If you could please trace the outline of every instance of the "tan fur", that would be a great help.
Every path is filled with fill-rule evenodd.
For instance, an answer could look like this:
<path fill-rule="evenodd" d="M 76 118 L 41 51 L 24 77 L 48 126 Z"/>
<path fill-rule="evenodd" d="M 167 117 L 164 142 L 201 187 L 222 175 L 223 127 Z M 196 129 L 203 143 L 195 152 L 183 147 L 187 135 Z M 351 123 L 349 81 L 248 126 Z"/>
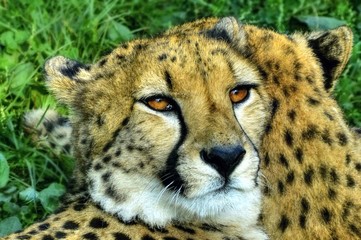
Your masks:
<path fill-rule="evenodd" d="M 182 228 L 167 225 L 161 232 L 150 229 L 143 224 L 127 225 L 95 207 L 86 192 L 82 194 L 82 187 L 92 184 L 86 178 L 95 173 L 90 170 L 105 153 L 116 153 L 113 144 L 104 151 L 119 127 L 128 128 L 133 135 L 124 132 L 127 141 L 145 144 L 151 142 L 155 144 L 151 148 L 160 152 L 146 167 L 146 173 L 154 174 L 163 157 L 175 143 L 182 133 L 173 129 L 171 124 L 165 124 L 159 114 L 153 114 L 134 100 L 157 91 L 168 94 L 178 101 L 188 130 L 187 138 L 182 146 L 183 154 L 198 155 L 201 147 L 241 142 L 249 147 L 248 137 L 259 151 L 261 158 L 261 171 L 264 178 L 262 223 L 270 239 L 361 239 L 361 149 L 359 137 L 344 121 L 341 111 L 331 96 L 336 81 L 348 60 L 352 44 L 352 34 L 348 28 L 344 27 L 329 31 L 287 36 L 253 26 L 241 25 L 233 18 L 201 20 L 176 27 L 157 38 L 150 40 L 136 40 L 121 46 L 91 67 L 81 65 L 70 79 L 64 74 L 59 74 L 65 66 L 73 68 L 76 63 L 62 57 L 53 58 L 46 65 L 49 87 L 61 101 L 74 110 L 73 125 L 76 158 L 78 162 L 73 193 L 68 194 L 69 205 L 60 213 L 55 214 L 46 220 L 49 224 L 48 228 L 40 233 L 37 224 L 7 239 L 14 239 L 21 235 L 30 235 L 31 230 L 37 229 L 33 239 L 40 239 L 47 234 L 54 236 L 55 231 L 64 231 L 64 221 L 71 220 L 81 225 L 74 229 L 66 229 L 67 239 L 84 239 L 83 235 L 90 232 L 104 239 L 112 239 L 114 232 L 124 234 L 130 239 L 146 239 L 146 235 L 156 239 L 200 239 L 240 239 L 241 222 L 236 229 L 214 222 L 215 231 L 198 221 L 182 222 Z M 229 102 L 228 93 L 234 85 L 234 78 L 257 85 L 251 92 L 249 103 L 236 117 Z M 105 228 L 95 229 L 89 226 L 93 218 L 100 218 L 108 223 Z M 172 75 L 172 92 L 162 77 L 166 69 Z M 121 166 L 130 172 L 136 167 L 129 162 Z M 195 188 L 189 188 L 184 193 L 193 196 Z M 197 176 L 189 174 L 192 183 L 197 184 Z M 158 135 L 158 142 L 151 141 L 153 134 Z M 117 145 L 124 138 L 116 138 Z"/>

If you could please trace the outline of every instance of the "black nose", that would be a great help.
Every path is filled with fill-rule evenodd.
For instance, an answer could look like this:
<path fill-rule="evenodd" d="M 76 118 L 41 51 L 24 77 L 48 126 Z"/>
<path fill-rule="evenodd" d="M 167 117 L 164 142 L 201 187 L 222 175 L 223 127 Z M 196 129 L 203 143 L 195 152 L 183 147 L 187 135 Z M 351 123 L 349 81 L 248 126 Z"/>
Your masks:
<path fill-rule="evenodd" d="M 233 145 L 231 146 L 219 146 L 212 148 L 208 151 L 202 150 L 200 153 L 203 161 L 212 166 L 218 173 L 227 179 L 237 166 L 242 160 L 246 152 L 242 146 L 238 145 Z"/>

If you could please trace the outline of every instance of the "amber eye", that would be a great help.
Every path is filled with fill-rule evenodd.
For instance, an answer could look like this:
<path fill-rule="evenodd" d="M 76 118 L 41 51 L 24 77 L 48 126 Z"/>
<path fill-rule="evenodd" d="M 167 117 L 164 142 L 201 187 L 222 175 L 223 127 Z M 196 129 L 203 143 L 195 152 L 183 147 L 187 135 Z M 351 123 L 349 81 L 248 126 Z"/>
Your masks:
<path fill-rule="evenodd" d="M 247 97 L 249 93 L 249 87 L 239 86 L 230 91 L 229 96 L 232 103 L 239 103 L 245 100 Z"/>
<path fill-rule="evenodd" d="M 145 100 L 145 102 L 148 106 L 154 110 L 161 111 L 169 111 L 173 110 L 174 107 L 169 99 L 162 97 L 153 97 Z"/>

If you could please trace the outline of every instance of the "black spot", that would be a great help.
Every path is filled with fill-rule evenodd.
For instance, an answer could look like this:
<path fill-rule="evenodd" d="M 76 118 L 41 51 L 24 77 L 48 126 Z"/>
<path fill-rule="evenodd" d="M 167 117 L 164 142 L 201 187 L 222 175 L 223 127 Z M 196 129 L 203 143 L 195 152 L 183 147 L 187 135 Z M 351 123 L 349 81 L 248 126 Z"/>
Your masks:
<path fill-rule="evenodd" d="M 334 120 L 334 117 L 329 113 L 325 111 L 324 113 L 327 118 L 332 121 Z"/>
<path fill-rule="evenodd" d="M 280 180 L 278 182 L 278 190 L 281 195 L 284 193 L 285 189 L 283 182 Z"/>
<path fill-rule="evenodd" d="M 310 205 L 307 199 L 303 198 L 301 200 L 301 210 L 303 214 L 307 214 L 308 213 L 310 209 Z"/>
<path fill-rule="evenodd" d="M 358 236 L 361 236 L 361 229 L 356 227 L 354 224 L 350 224 L 349 227 L 352 232 Z"/>
<path fill-rule="evenodd" d="M 175 56 L 171 58 L 171 62 L 175 62 L 177 58 Z"/>
<path fill-rule="evenodd" d="M 279 162 L 284 166 L 287 168 L 289 167 L 289 165 L 288 161 L 284 155 L 282 153 L 279 158 Z"/>
<path fill-rule="evenodd" d="M 262 191 L 265 196 L 270 196 L 271 194 L 271 190 L 269 186 L 267 185 L 266 184 L 263 188 L 263 191 Z"/>
<path fill-rule="evenodd" d="M 70 153 L 71 147 L 71 145 L 70 144 L 66 144 L 63 148 L 64 152 L 69 153 Z"/>
<path fill-rule="evenodd" d="M 109 224 L 106 221 L 99 217 L 95 217 L 90 221 L 89 225 L 90 227 L 98 229 L 100 228 L 104 228 L 108 227 Z"/>
<path fill-rule="evenodd" d="M 107 143 L 103 148 L 103 152 L 105 153 L 106 152 L 111 148 L 114 142 L 113 138 L 112 140 Z"/>
<path fill-rule="evenodd" d="M 116 168 L 120 168 L 121 166 L 119 162 L 114 162 L 113 161 L 112 166 Z"/>
<path fill-rule="evenodd" d="M 287 129 L 284 134 L 285 141 L 287 145 L 291 147 L 293 144 L 293 136 L 292 132 L 288 129 Z"/>
<path fill-rule="evenodd" d="M 71 60 L 67 61 L 63 68 L 60 69 L 60 72 L 65 76 L 71 79 L 75 79 L 73 78 L 78 74 L 81 69 L 88 70 L 90 69 L 90 67 L 81 63 L 74 61 Z"/>
<path fill-rule="evenodd" d="M 268 123 L 265 128 L 265 133 L 268 134 L 269 134 L 272 129 L 272 127 L 271 123 Z"/>
<path fill-rule="evenodd" d="M 106 58 L 105 58 L 99 61 L 99 67 L 103 67 L 106 63 L 108 59 Z"/>
<path fill-rule="evenodd" d="M 34 230 L 30 230 L 32 231 L 28 232 L 28 234 L 34 235 L 38 233 L 38 231 Z"/>
<path fill-rule="evenodd" d="M 351 162 L 351 158 L 350 154 L 346 154 L 346 165 L 349 165 Z"/>
<path fill-rule="evenodd" d="M 283 87 L 283 89 L 282 89 L 285 96 L 285 97 L 289 97 L 290 95 L 287 87 Z M 274 82 L 276 78 L 278 82 L 278 79 L 274 76 L 274 78 L 273 76 Z"/>
<path fill-rule="evenodd" d="M 286 181 L 288 184 L 292 184 L 293 183 L 295 178 L 294 171 L 291 171 L 287 174 Z"/>
<path fill-rule="evenodd" d="M 302 132 L 302 137 L 306 140 L 310 140 L 315 138 L 319 132 L 316 125 L 311 124 L 311 125 L 308 126 L 307 129 Z"/>
<path fill-rule="evenodd" d="M 352 188 L 353 187 L 356 185 L 355 181 L 353 177 L 349 175 L 348 174 L 346 178 L 347 180 L 347 186 Z"/>
<path fill-rule="evenodd" d="M 308 105 L 315 106 L 320 104 L 320 103 L 317 99 L 310 97 L 308 97 L 307 102 L 310 104 Z"/>
<path fill-rule="evenodd" d="M 167 71 L 165 71 L 165 78 L 167 85 L 169 89 L 172 89 L 173 85 L 172 80 L 172 78 L 169 72 Z"/>
<path fill-rule="evenodd" d="M 119 202 L 121 202 L 125 200 L 125 196 L 117 193 L 112 187 L 108 187 L 105 191 L 105 194 Z"/>
<path fill-rule="evenodd" d="M 336 184 L 339 183 L 339 178 L 337 173 L 335 169 L 331 169 L 330 174 L 330 176 L 332 183 Z"/>
<path fill-rule="evenodd" d="M 44 235 L 42 238 L 42 240 L 56 240 L 50 235 Z"/>
<path fill-rule="evenodd" d="M 142 237 L 141 240 L 156 240 L 154 238 L 148 235 L 146 235 Z"/>
<path fill-rule="evenodd" d="M 103 181 L 108 182 L 110 177 L 111 177 L 111 173 L 109 172 L 107 172 L 103 174 L 102 177 Z"/>
<path fill-rule="evenodd" d="M 164 237 L 163 240 L 180 240 L 178 238 L 172 237 Z"/>
<path fill-rule="evenodd" d="M 129 122 L 129 117 L 127 117 L 122 121 L 122 125 L 123 127 L 126 126 Z M 120 130 L 119 128 L 113 135 L 113 137 L 117 136 Z"/>
<path fill-rule="evenodd" d="M 314 172 L 315 171 L 311 168 L 310 168 L 304 172 L 304 180 L 307 185 L 311 185 L 313 180 Z"/>
<path fill-rule="evenodd" d="M 45 223 L 40 225 L 39 224 L 38 229 L 41 231 L 47 230 L 50 226 L 50 224 L 49 223 Z"/>
<path fill-rule="evenodd" d="M 97 171 L 103 168 L 103 167 L 100 163 L 96 163 L 98 164 L 94 165 L 93 169 L 96 171 Z"/>
<path fill-rule="evenodd" d="M 212 29 L 205 32 L 205 36 L 209 38 L 215 39 L 220 41 L 224 41 L 228 43 L 231 43 L 231 37 L 230 37 L 225 29 L 223 29 L 215 27 L 215 28 Z"/>
<path fill-rule="evenodd" d="M 203 230 L 211 232 L 217 232 L 221 231 L 220 229 L 213 225 L 207 224 L 202 224 L 200 228 Z"/>
<path fill-rule="evenodd" d="M 351 208 L 355 207 L 354 206 L 354 204 L 352 202 L 348 201 L 346 201 L 343 205 L 343 209 L 342 216 L 343 220 L 346 220 L 350 213 Z"/>
<path fill-rule="evenodd" d="M 332 215 L 332 214 L 327 208 L 323 208 L 322 210 L 321 208 L 321 216 L 324 222 L 327 224 L 331 221 Z"/>
<path fill-rule="evenodd" d="M 294 121 L 296 116 L 296 112 L 294 110 L 290 110 L 287 115 L 288 115 L 289 119 L 293 122 Z"/>
<path fill-rule="evenodd" d="M 50 133 L 54 130 L 54 126 L 53 122 L 49 121 L 44 121 L 44 123 L 43 123 L 47 132 Z"/>
<path fill-rule="evenodd" d="M 29 235 L 21 235 L 16 237 L 18 238 L 16 239 L 23 239 L 21 240 L 25 239 L 29 239 L 32 237 Z"/>
<path fill-rule="evenodd" d="M 164 53 L 160 55 L 159 54 L 158 59 L 160 61 L 162 61 L 167 59 L 167 54 Z"/>
<path fill-rule="evenodd" d="M 297 148 L 295 152 L 295 156 L 297 160 L 299 163 L 303 163 L 303 150 L 301 148 Z"/>
<path fill-rule="evenodd" d="M 69 220 L 67 221 L 63 224 L 63 228 L 66 229 L 77 229 L 79 228 L 79 224 L 73 221 Z"/>
<path fill-rule="evenodd" d="M 267 166 L 268 168 L 270 161 L 270 159 L 268 153 L 265 155 L 264 162 L 266 167 Z"/>
<path fill-rule="evenodd" d="M 286 215 L 282 215 L 281 219 L 279 223 L 278 227 L 282 232 L 286 232 L 285 231 L 289 225 L 290 224 L 290 220 L 288 219 Z"/>
<path fill-rule="evenodd" d="M 302 214 L 299 216 L 299 223 L 300 227 L 304 229 L 306 226 L 306 219 L 307 221 L 306 215 Z"/>
<path fill-rule="evenodd" d="M 322 180 L 326 181 L 327 177 L 327 170 L 326 166 L 322 164 L 319 168 L 319 172 L 321 176 Z"/>
<path fill-rule="evenodd" d="M 322 134 L 321 137 L 323 142 L 329 145 L 332 145 L 332 141 L 333 142 L 331 138 L 330 139 L 330 134 L 328 129 L 325 129 Z"/>
<path fill-rule="evenodd" d="M 189 228 L 179 225 L 174 225 L 174 227 L 178 229 L 183 231 L 184 232 L 191 234 L 195 234 L 196 233 L 194 229 Z"/>
<path fill-rule="evenodd" d="M 273 118 L 277 111 L 279 107 L 279 100 L 275 99 L 273 99 L 271 109 L 271 117 Z"/>
<path fill-rule="evenodd" d="M 119 157 L 121 153 L 121 150 L 119 149 L 118 148 L 114 155 L 115 157 Z"/>
<path fill-rule="evenodd" d="M 335 200 L 337 195 L 336 191 L 334 189 L 330 188 L 328 190 L 328 198 L 332 200 Z"/>
<path fill-rule="evenodd" d="M 361 163 L 356 163 L 355 165 L 355 169 L 359 172 L 361 172 Z"/>
<path fill-rule="evenodd" d="M 99 239 L 97 235 L 94 233 L 90 232 L 83 235 L 84 240 L 85 239 L 90 240 L 95 240 Z"/>
<path fill-rule="evenodd" d="M 100 115 L 98 115 L 96 121 L 96 122 L 98 126 L 99 127 L 103 126 L 105 122 L 104 117 Z"/>
<path fill-rule="evenodd" d="M 112 157 L 108 155 L 106 156 L 102 159 L 103 163 L 108 163 L 112 158 Z"/>
<path fill-rule="evenodd" d="M 113 233 L 114 239 L 117 240 L 131 240 L 131 239 L 128 235 L 124 235 L 126 234 L 119 232 L 115 232 L 117 233 Z"/>
<path fill-rule="evenodd" d="M 58 231 L 56 232 L 55 233 L 55 238 L 58 239 L 66 238 L 67 234 L 64 232 Z"/>
<path fill-rule="evenodd" d="M 86 204 L 82 203 L 78 203 L 74 205 L 73 208 L 75 211 L 80 211 L 84 210 L 87 206 Z"/>
<path fill-rule="evenodd" d="M 347 145 L 348 141 L 348 140 L 347 136 L 343 133 L 339 133 L 336 135 L 339 141 L 339 143 L 342 147 L 343 146 Z"/>

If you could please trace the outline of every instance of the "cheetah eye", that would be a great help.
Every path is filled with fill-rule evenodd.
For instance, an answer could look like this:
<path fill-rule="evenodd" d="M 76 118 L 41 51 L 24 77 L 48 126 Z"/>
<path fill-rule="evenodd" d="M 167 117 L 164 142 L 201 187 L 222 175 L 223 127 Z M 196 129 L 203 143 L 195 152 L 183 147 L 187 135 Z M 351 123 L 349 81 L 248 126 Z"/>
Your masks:
<path fill-rule="evenodd" d="M 145 104 L 152 109 L 158 111 L 170 111 L 174 110 L 174 105 L 172 100 L 166 97 L 160 96 L 154 96 L 146 99 L 144 101 Z"/>
<path fill-rule="evenodd" d="M 234 88 L 229 92 L 229 95 L 231 102 L 235 104 L 240 103 L 246 100 L 249 95 L 250 87 L 251 86 L 238 86 Z"/>

